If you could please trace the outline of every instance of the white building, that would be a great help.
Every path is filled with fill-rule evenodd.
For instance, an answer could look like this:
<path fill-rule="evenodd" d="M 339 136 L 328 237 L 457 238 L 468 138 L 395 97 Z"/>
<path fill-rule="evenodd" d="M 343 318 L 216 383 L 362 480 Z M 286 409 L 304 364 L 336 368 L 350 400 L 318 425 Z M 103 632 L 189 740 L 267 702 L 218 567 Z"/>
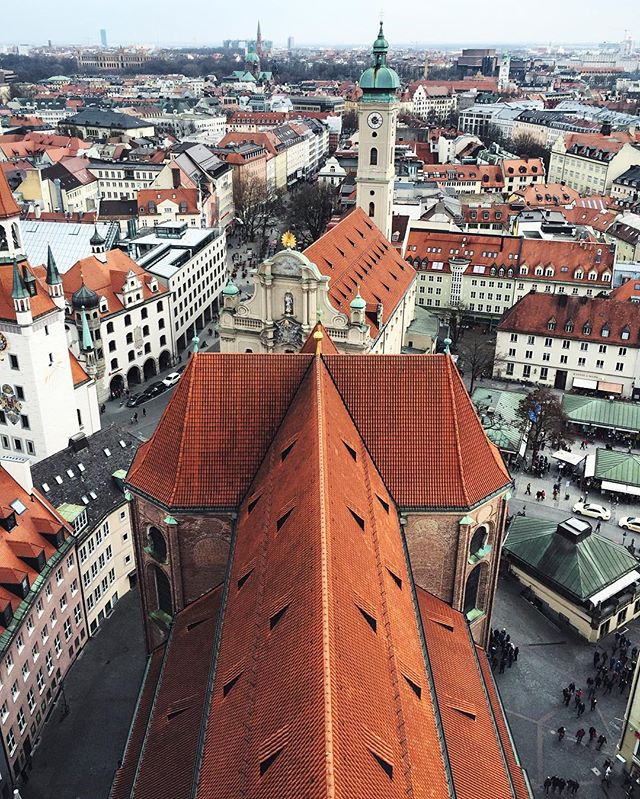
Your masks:
<path fill-rule="evenodd" d="M 339 186 L 347 175 L 346 170 L 341 166 L 336 158 L 334 157 L 328 159 L 325 165 L 318 173 L 318 181 L 335 187 Z"/>
<path fill-rule="evenodd" d="M 423 119 L 428 120 L 433 118 L 444 119 L 451 113 L 457 109 L 457 95 L 453 90 L 445 86 L 426 86 L 420 83 L 414 92 L 412 100 L 412 110 L 413 114 Z"/>
<path fill-rule="evenodd" d="M 33 481 L 37 488 L 73 528 L 76 540 L 83 599 L 90 634 L 95 633 L 103 619 L 110 615 L 117 601 L 135 585 L 136 573 L 130 512 L 124 489 L 124 479 L 140 442 L 126 431 L 111 425 L 36 465 L 32 470 Z"/>
<path fill-rule="evenodd" d="M 640 392 L 640 348 L 638 342 L 640 330 L 640 303 L 610 298 L 577 298 L 536 292 L 525 296 L 507 312 L 498 326 L 496 352 L 499 357 L 494 367 L 494 375 L 520 380 L 530 380 L 559 389 L 581 389 L 600 392 L 606 396 L 636 397 Z"/>
<path fill-rule="evenodd" d="M 115 162 L 90 159 L 88 166 L 89 171 L 98 179 L 99 196 L 103 199 L 136 199 L 138 190 L 149 187 L 154 181 L 163 168 L 163 164 L 154 164 L 146 162 Z"/>
<path fill-rule="evenodd" d="M 64 322 L 64 299 L 61 279 L 53 259 L 49 260 L 47 269 L 32 269 L 23 250 L 19 212 L 5 179 L 0 175 L 0 386 L 0 450 L 27 455 L 35 462 L 67 447 L 70 439 L 82 432 L 90 434 L 101 428 L 95 383 L 69 351 Z"/>
<path fill-rule="evenodd" d="M 171 365 L 175 357 L 175 349 L 170 295 L 156 277 L 146 272 L 121 250 L 104 251 L 104 243 L 99 236 L 93 241 L 94 254 L 76 263 L 63 277 L 70 342 L 73 349 L 90 364 L 90 368 L 95 374 L 100 403 L 120 394 L 126 389 L 138 385 Z"/>
<path fill-rule="evenodd" d="M 173 334 L 178 352 L 190 345 L 192 337 L 208 323 L 219 309 L 218 299 L 224 285 L 227 266 L 226 249 L 226 235 L 219 229 L 191 228 L 185 223 L 166 223 L 147 231 L 143 230 L 132 243 L 132 250 L 139 266 L 156 279 L 169 292 L 174 327 Z"/>

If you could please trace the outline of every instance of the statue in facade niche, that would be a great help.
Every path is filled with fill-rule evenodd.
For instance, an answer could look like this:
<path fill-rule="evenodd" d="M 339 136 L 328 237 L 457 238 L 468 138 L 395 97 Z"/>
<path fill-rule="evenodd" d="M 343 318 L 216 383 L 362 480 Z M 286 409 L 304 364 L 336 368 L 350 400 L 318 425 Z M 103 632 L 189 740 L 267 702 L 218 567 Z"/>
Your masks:
<path fill-rule="evenodd" d="M 293 296 L 290 292 L 286 292 L 284 296 L 284 314 L 287 316 L 292 316 L 294 312 L 294 305 Z"/>

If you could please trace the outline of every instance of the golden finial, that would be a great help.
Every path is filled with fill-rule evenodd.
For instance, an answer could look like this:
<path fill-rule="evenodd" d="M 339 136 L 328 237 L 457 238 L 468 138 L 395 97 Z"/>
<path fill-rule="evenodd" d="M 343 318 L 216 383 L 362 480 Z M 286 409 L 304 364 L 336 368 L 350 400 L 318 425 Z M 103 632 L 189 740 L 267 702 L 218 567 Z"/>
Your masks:
<path fill-rule="evenodd" d="M 297 241 L 295 235 L 290 231 L 286 231 L 281 238 L 281 242 L 284 247 L 288 249 L 292 249 L 296 247 Z"/>
<path fill-rule="evenodd" d="M 321 343 L 323 339 L 323 333 L 320 328 L 316 328 L 313 334 L 313 337 L 316 342 L 316 347 L 315 354 L 320 356 L 321 352 Z"/>

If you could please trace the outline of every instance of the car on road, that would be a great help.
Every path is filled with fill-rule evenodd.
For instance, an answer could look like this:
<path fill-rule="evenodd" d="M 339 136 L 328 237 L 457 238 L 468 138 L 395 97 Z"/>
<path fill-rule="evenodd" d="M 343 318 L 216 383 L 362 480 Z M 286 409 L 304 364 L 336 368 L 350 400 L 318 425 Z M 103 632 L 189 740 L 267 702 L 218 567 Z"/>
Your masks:
<path fill-rule="evenodd" d="M 171 388 L 180 380 L 181 374 L 177 372 L 172 372 L 165 377 L 162 381 L 163 385 L 167 388 Z"/>
<path fill-rule="evenodd" d="M 611 515 L 610 510 L 601 505 L 594 503 L 588 503 L 580 501 L 573 506 L 573 513 L 591 517 L 606 521 L 610 519 Z"/>
<path fill-rule="evenodd" d="M 640 533 L 640 517 L 626 516 L 620 518 L 618 524 L 621 528 L 631 530 L 631 531 Z"/>
<path fill-rule="evenodd" d="M 126 402 L 126 407 L 131 408 L 136 407 L 146 401 L 150 398 L 146 392 L 147 391 L 142 392 L 130 395 Z"/>
<path fill-rule="evenodd" d="M 143 393 L 146 394 L 149 399 L 153 398 L 161 394 L 167 390 L 167 386 L 161 381 L 156 381 L 149 386 Z"/>

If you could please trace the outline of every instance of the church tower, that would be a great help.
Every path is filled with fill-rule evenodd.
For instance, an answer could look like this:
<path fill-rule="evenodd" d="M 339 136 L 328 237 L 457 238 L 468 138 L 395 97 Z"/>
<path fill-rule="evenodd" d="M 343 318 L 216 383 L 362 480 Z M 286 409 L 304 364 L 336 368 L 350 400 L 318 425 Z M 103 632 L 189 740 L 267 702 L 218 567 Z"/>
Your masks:
<path fill-rule="evenodd" d="M 398 106 L 396 99 L 396 93 L 400 85 L 398 74 L 387 66 L 388 43 L 384 37 L 382 22 L 379 33 L 373 47 L 374 65 L 365 70 L 360 79 L 360 87 L 363 93 L 359 105 L 359 143 L 357 177 L 357 204 L 371 218 L 387 239 L 391 239 L 392 207 L 395 171 L 394 158 Z"/>

